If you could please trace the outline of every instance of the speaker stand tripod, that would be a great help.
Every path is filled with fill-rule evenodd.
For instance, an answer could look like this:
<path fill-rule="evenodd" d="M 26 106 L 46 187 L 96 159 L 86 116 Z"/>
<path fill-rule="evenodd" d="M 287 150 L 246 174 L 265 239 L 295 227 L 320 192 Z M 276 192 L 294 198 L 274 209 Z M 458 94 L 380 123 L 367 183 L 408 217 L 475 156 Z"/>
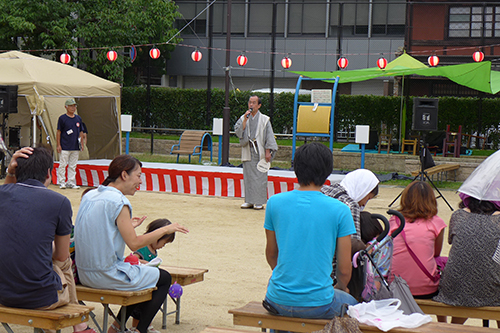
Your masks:
<path fill-rule="evenodd" d="M 436 198 L 436 200 L 440 198 L 442 198 L 447 205 L 450 209 L 451 211 L 455 211 L 452 207 L 430 178 L 424 168 L 424 161 L 427 153 L 429 153 L 428 146 L 429 145 L 425 144 L 424 145 L 424 146 L 420 153 L 420 164 L 421 168 L 418 175 L 412 180 L 412 182 L 420 178 L 420 181 L 423 181 L 428 180 L 431 184 L 433 187 L 439 194 Z M 402 192 L 387 206 L 390 207 L 401 197 L 402 193 Z M 425 143 L 425 135 L 424 133 L 423 139 L 424 143 Z"/>

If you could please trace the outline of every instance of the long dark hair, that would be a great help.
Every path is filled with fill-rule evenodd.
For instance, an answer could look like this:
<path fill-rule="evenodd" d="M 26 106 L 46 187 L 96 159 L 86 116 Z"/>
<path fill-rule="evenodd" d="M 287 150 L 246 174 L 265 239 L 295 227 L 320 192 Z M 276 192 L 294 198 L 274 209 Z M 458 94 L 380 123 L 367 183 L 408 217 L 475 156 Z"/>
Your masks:
<path fill-rule="evenodd" d="M 469 208 L 472 214 L 473 213 L 487 215 L 492 215 L 495 211 L 499 210 L 494 206 L 496 205 L 489 201 L 481 201 L 475 198 L 471 197 L 469 197 L 466 206 L 462 200 L 459 204 L 459 208 L 463 209 L 465 208 Z"/>
<path fill-rule="evenodd" d="M 115 157 L 109 166 L 108 170 L 108 174 L 107 178 L 103 181 L 102 185 L 106 186 L 115 181 L 120 177 L 123 171 L 125 171 L 129 174 L 138 167 L 136 166 L 142 167 L 142 163 L 136 158 L 129 155 L 120 155 Z"/>

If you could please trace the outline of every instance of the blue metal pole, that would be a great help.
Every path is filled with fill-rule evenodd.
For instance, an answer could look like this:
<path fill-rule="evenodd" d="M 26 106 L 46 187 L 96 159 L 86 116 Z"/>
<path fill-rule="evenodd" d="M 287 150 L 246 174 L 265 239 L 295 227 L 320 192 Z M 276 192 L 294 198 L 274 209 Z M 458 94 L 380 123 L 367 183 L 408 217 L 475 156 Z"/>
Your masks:
<path fill-rule="evenodd" d="M 361 169 L 364 169 L 365 161 L 365 144 L 361 144 Z"/>
<path fill-rule="evenodd" d="M 129 154 L 129 142 L 130 132 L 126 132 L 126 154 Z"/>
<path fill-rule="evenodd" d="M 335 111 L 334 113 L 335 108 L 336 98 L 336 94 L 339 81 L 339 76 L 337 76 L 335 80 L 335 81 L 332 93 L 332 97 L 331 114 L 330 133 L 330 150 L 333 151 L 334 131 L 334 117 Z"/>
<path fill-rule="evenodd" d="M 297 83 L 296 88 L 294 99 L 293 123 L 293 130 L 292 151 L 292 161 L 294 158 L 294 156 L 296 148 L 296 140 L 297 126 L 298 106 L 298 99 L 301 82 L 303 78 L 302 76 L 299 76 Z"/>
<path fill-rule="evenodd" d="M 221 165 L 222 156 L 221 154 L 222 150 L 221 147 L 222 139 L 222 135 L 219 135 L 218 138 L 218 143 L 219 141 L 218 148 L 219 146 L 218 153 L 218 165 Z"/>

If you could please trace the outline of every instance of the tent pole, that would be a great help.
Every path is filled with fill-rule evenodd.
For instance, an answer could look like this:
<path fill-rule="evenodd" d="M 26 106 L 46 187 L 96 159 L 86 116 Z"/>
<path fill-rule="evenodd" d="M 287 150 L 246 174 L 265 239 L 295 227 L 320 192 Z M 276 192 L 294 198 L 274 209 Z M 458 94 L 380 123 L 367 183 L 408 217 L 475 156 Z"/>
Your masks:
<path fill-rule="evenodd" d="M 37 129 L 36 122 L 36 115 L 33 115 L 32 119 L 33 123 L 33 132 L 32 143 L 32 147 L 36 147 L 36 127 Z"/>
<path fill-rule="evenodd" d="M 404 89 L 404 76 L 403 74 L 402 81 L 402 85 L 401 92 L 400 97 L 401 95 L 400 110 L 400 119 L 399 136 L 399 151 L 401 151 L 402 135 L 402 131 L 403 107 Z"/>

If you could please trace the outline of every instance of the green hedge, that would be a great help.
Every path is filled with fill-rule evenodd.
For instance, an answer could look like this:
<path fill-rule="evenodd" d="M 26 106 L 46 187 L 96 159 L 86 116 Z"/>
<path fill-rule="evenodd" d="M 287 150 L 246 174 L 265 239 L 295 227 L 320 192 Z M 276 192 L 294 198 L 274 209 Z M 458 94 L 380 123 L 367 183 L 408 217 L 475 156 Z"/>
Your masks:
<path fill-rule="evenodd" d="M 212 118 L 222 118 L 223 108 L 225 104 L 225 92 L 220 89 L 213 89 L 211 93 L 211 114 L 207 115 L 206 109 L 207 91 L 203 90 L 155 87 L 151 89 L 151 102 L 152 126 L 160 128 L 198 129 L 212 129 Z M 381 124 L 385 124 L 396 133 L 399 129 L 400 117 L 401 98 L 367 95 L 338 95 L 335 112 L 336 130 L 358 124 L 369 125 L 373 128 L 379 129 Z M 462 124 L 463 133 L 487 133 L 489 129 L 493 128 L 497 129 L 500 121 L 500 99 L 481 99 L 474 97 L 461 98 L 451 97 L 439 97 L 438 130 L 445 130 L 448 123 L 454 131 Z M 122 114 L 132 114 L 134 126 L 147 126 L 147 93 L 145 87 L 124 87 L 122 91 Z M 293 125 L 293 105 L 294 95 L 290 93 L 275 94 L 274 100 L 273 127 L 276 133 L 290 133 Z M 254 94 L 248 91 L 234 91 L 230 93 L 229 105 L 231 112 L 231 130 L 237 120 L 247 109 L 247 103 L 249 96 Z M 262 112 L 269 114 L 269 93 L 257 93 L 262 99 Z M 412 116 L 412 98 L 408 98 L 406 128 L 411 130 Z M 310 95 L 299 95 L 299 101 L 309 101 Z"/>

